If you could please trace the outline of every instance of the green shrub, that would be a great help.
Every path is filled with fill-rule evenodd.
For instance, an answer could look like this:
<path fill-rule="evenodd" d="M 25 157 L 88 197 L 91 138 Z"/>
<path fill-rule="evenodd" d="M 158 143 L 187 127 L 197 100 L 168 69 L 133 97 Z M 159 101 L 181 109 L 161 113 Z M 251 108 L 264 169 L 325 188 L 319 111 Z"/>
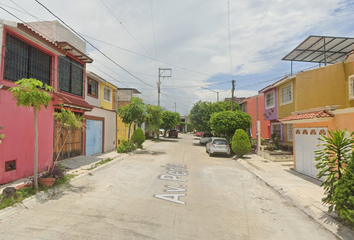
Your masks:
<path fill-rule="evenodd" d="M 333 200 L 337 214 L 344 219 L 346 223 L 352 226 L 354 225 L 354 155 L 350 160 L 343 175 L 338 181 L 334 190 Z"/>
<path fill-rule="evenodd" d="M 244 157 L 242 156 L 250 152 L 251 148 L 251 146 L 249 138 L 246 132 L 245 131 L 241 129 L 237 129 L 234 134 L 232 140 L 232 149 L 238 157 Z"/>
<path fill-rule="evenodd" d="M 123 138 L 122 141 L 121 145 L 117 148 L 117 152 L 120 153 L 127 153 L 132 151 L 136 149 L 135 146 L 135 145 L 128 141 Z"/>
<path fill-rule="evenodd" d="M 131 138 L 131 142 L 134 144 L 136 144 L 138 148 L 142 148 L 142 145 L 145 140 L 145 136 L 142 130 L 140 129 L 142 128 L 137 128 L 139 129 L 135 130 Z"/>

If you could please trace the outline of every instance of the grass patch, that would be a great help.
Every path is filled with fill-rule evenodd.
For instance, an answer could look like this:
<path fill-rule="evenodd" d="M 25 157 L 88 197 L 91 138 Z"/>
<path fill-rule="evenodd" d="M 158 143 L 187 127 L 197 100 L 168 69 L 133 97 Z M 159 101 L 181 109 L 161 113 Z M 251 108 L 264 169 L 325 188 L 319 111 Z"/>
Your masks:
<path fill-rule="evenodd" d="M 35 195 L 37 192 L 46 191 L 51 188 L 50 187 L 39 185 L 39 187 L 37 191 L 36 190 L 33 186 L 29 187 L 25 187 L 17 191 L 15 195 L 11 197 L 6 198 L 0 205 L 0 210 L 14 205 L 17 203 L 22 203 L 25 199 Z M 75 177 L 77 175 L 71 174 L 67 174 L 62 178 L 56 180 L 53 186 L 54 187 L 60 186 L 69 183 L 71 179 Z M 2 199 L 3 195 L 1 193 L 0 197 L 0 201 Z"/>
<path fill-rule="evenodd" d="M 114 159 L 109 158 L 105 158 L 107 159 L 104 159 L 92 165 L 91 166 L 91 167 L 86 170 L 91 170 L 98 167 L 99 166 L 107 163 L 113 160 Z"/>

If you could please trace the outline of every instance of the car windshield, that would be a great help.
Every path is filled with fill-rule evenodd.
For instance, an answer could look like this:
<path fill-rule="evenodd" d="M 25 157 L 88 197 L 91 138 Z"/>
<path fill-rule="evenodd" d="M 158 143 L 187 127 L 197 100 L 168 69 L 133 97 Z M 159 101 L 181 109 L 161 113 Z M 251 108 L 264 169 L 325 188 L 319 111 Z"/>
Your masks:
<path fill-rule="evenodd" d="M 207 133 L 203 134 L 203 137 L 210 137 L 214 136 L 210 133 Z"/>
<path fill-rule="evenodd" d="M 217 145 L 227 145 L 227 141 L 225 140 L 219 139 L 221 140 L 214 140 L 214 144 Z"/>

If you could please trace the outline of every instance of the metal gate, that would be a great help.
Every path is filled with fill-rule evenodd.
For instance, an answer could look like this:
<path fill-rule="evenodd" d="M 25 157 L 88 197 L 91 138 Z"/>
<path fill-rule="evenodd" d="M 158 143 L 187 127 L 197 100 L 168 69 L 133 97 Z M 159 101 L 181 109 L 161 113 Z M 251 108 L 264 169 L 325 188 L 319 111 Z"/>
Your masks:
<path fill-rule="evenodd" d="M 300 172 L 316 179 L 319 171 L 315 167 L 316 162 L 315 161 L 316 156 L 315 155 L 315 151 L 321 148 L 317 145 L 321 143 L 318 139 L 321 135 L 327 135 L 327 128 L 294 128 L 295 138 L 295 167 L 296 171 Z"/>
<path fill-rule="evenodd" d="M 98 153 L 102 153 L 103 141 L 103 121 L 99 120 L 91 120 L 87 119 L 86 122 L 86 156 L 90 156 L 90 155 Z"/>

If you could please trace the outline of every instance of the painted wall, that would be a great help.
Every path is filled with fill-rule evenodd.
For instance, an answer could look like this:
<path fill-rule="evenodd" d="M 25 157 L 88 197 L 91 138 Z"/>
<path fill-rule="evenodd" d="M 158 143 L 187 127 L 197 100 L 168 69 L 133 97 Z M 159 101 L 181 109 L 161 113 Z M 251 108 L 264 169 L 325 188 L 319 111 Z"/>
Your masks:
<path fill-rule="evenodd" d="M 88 95 L 88 77 L 86 77 L 85 85 L 86 83 L 85 90 L 85 101 L 87 101 L 90 105 L 98 107 L 102 106 L 101 105 L 101 86 L 100 82 L 93 78 L 92 79 L 97 81 L 98 83 L 98 97 L 96 98 L 90 95 Z"/>
<path fill-rule="evenodd" d="M 34 167 L 34 128 L 33 109 L 31 108 L 17 107 L 11 92 L 1 89 L 0 92 L 0 127 L 1 125 L 0 133 L 6 134 L 0 145 L 0 184 L 12 181 L 33 175 Z M 38 115 L 39 141 L 39 146 L 38 167 L 39 171 L 43 171 L 50 162 L 53 148 L 53 131 L 54 123 L 53 114 L 54 110 L 51 104 L 46 110 L 44 107 Z M 15 160 L 16 160 L 17 169 L 9 172 L 5 172 L 5 162 Z"/>
<path fill-rule="evenodd" d="M 278 106 L 277 90 L 275 87 L 264 92 L 264 120 L 274 120 L 278 119 L 278 111 L 277 104 Z M 266 108 L 266 106 L 265 97 L 267 93 L 272 92 L 270 91 L 274 91 L 275 104 L 274 107 L 270 108 Z"/>
<path fill-rule="evenodd" d="M 94 108 L 91 112 L 87 112 L 85 116 L 90 116 L 103 117 L 105 122 L 104 126 L 104 144 L 103 151 L 105 152 L 110 151 L 116 149 L 116 113 L 115 111 L 111 111 L 100 108 Z"/>
<path fill-rule="evenodd" d="M 100 97 L 101 103 L 101 107 L 106 108 L 104 109 L 112 110 L 113 108 L 113 101 L 116 99 L 113 99 L 113 89 L 114 89 L 111 85 L 104 83 L 100 82 L 100 89 L 101 99 Z M 109 88 L 111 91 L 111 100 L 112 101 L 108 102 L 104 100 L 103 101 L 104 93 L 104 87 Z"/>
<path fill-rule="evenodd" d="M 261 94 L 253 97 L 247 98 L 247 99 L 243 101 L 246 102 L 247 113 L 252 116 L 252 122 L 251 133 L 253 138 L 257 138 L 256 134 L 257 132 L 257 100 L 258 102 L 258 120 L 260 121 L 261 127 L 261 138 L 269 139 L 270 137 L 270 121 L 268 120 L 264 120 L 264 119 L 263 115 L 265 111 L 264 108 L 264 96 L 265 95 Z"/>
<path fill-rule="evenodd" d="M 290 113 L 296 110 L 295 106 L 296 102 L 299 97 L 296 95 L 298 91 L 296 89 L 297 83 L 295 80 L 297 79 L 293 79 L 289 81 L 286 81 L 288 82 L 282 84 L 277 87 L 277 92 L 278 92 L 277 96 L 278 102 L 278 117 L 279 119 L 285 117 L 293 115 Z M 281 100 L 280 96 L 281 92 L 280 88 L 290 83 L 292 83 L 292 89 L 293 87 L 292 94 L 292 103 L 286 103 L 288 104 L 281 105 Z"/>
<path fill-rule="evenodd" d="M 297 74 L 296 79 L 296 99 L 297 103 L 296 110 L 301 110 L 331 105 L 340 105 L 340 108 L 354 107 L 354 101 L 349 101 L 348 76 L 353 74 L 353 63 L 350 62 L 346 63 L 339 63 L 323 67 Z"/>

